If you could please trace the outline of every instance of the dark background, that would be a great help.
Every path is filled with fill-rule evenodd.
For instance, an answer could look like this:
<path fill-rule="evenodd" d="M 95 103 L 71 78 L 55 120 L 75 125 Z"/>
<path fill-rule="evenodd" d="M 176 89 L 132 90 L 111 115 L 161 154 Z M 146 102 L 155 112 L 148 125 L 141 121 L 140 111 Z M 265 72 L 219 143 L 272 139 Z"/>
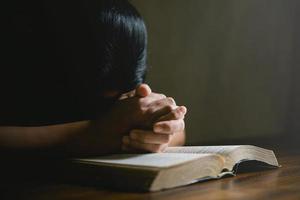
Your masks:
<path fill-rule="evenodd" d="M 154 90 L 174 97 L 178 104 L 182 104 L 188 106 L 188 113 L 186 122 L 188 139 L 188 143 L 195 143 L 216 142 L 222 140 L 232 140 L 248 138 L 268 138 L 277 137 L 288 138 L 295 142 L 299 141 L 300 122 L 300 82 L 299 78 L 300 50 L 300 1 L 294 0 L 229 0 L 225 1 L 217 0 L 150 0 L 131 0 L 145 18 L 149 33 L 149 67 L 148 82 Z"/>

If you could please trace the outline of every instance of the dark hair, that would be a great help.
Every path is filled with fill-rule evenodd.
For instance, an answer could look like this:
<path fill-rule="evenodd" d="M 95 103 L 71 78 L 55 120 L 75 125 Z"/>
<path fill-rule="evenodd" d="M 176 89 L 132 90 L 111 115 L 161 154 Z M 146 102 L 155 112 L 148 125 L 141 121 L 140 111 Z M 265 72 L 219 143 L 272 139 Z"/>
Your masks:
<path fill-rule="evenodd" d="M 82 0 L 73 2 L 71 7 L 67 5 L 69 9 L 67 13 L 62 10 L 62 18 L 60 15 L 56 16 L 55 25 L 60 24 L 61 27 L 55 28 L 61 30 L 60 35 L 64 35 L 61 42 L 66 48 L 63 53 L 66 58 L 69 81 L 69 86 L 81 104 L 90 105 L 92 110 L 99 104 L 102 92 L 112 90 L 122 92 L 126 92 L 133 89 L 139 84 L 144 82 L 146 71 L 147 41 L 147 32 L 145 24 L 142 18 L 134 7 L 127 0 L 90 0 L 88 1 Z"/>
<path fill-rule="evenodd" d="M 144 81 L 146 69 L 146 58 L 147 54 L 146 50 L 147 46 L 147 34 L 145 25 L 143 20 L 134 7 L 125 0 L 105 0 L 97 14 L 97 21 L 98 25 L 96 33 L 100 40 L 97 52 L 99 54 L 98 61 L 98 69 L 101 70 L 99 80 L 110 89 L 119 89 L 125 91 L 131 90 Z"/>
<path fill-rule="evenodd" d="M 63 16 L 67 21 L 62 23 L 60 16 L 56 23 L 62 24 L 61 28 L 62 32 L 65 36 L 62 41 L 68 49 L 64 49 L 70 57 L 68 64 L 72 73 L 71 78 L 71 86 L 77 81 L 76 93 L 80 87 L 84 92 L 101 94 L 101 91 L 110 90 L 114 90 L 122 92 L 126 92 L 133 89 L 139 84 L 144 82 L 146 71 L 147 41 L 147 31 L 143 20 L 135 8 L 127 0 L 90 0 L 88 1 L 81 1 L 76 6 L 80 9 L 73 9 L 73 13 L 68 13 L 69 16 Z M 77 80 L 72 79 L 72 75 Z"/>
<path fill-rule="evenodd" d="M 61 31 L 57 33 L 60 47 L 62 43 L 64 47 L 62 54 L 65 59 L 68 81 L 70 90 L 78 101 L 80 106 L 84 106 L 83 111 L 93 111 L 102 110 L 104 100 L 102 96 L 103 92 L 111 90 L 121 92 L 126 92 L 133 89 L 139 84 L 144 82 L 146 71 L 147 41 L 147 34 L 146 27 L 142 18 L 134 7 L 126 0 L 82 0 L 73 2 L 72 5 L 66 5 L 67 12 L 63 8 L 59 14 L 56 5 L 53 16 L 54 21 L 55 29 Z"/>
<path fill-rule="evenodd" d="M 5 76 L 1 81 L 0 87 L 4 94 L 0 104 L 9 106 L 3 107 L 3 121 L 22 124 L 39 122 L 46 123 L 69 121 L 91 118 L 104 105 L 101 95 L 103 91 L 115 90 L 121 92 L 130 91 L 145 80 L 146 67 L 147 31 L 143 20 L 134 7 L 126 0 L 76 0 L 72 1 L 50 0 L 30 0 L 26 1 L 18 0 L 10 0 L 3 9 L 5 18 L 1 19 L 5 36 L 1 38 L 2 44 L 1 48 L 5 53 L 0 61 L 3 67 L 2 71 Z"/>

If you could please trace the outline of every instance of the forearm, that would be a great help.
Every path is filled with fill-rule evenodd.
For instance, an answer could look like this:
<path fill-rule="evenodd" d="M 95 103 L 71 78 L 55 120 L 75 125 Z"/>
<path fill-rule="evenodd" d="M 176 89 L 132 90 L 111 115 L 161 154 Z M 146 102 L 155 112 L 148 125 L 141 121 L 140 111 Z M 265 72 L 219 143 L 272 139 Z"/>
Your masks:
<path fill-rule="evenodd" d="M 81 122 L 69 123 L 57 125 L 41 126 L 30 127 L 12 126 L 4 126 L 0 127 L 0 147 L 7 149 L 33 149 L 50 147 L 57 146 L 62 143 L 63 143 L 71 137 L 76 136 L 80 132 L 86 131 L 88 121 L 83 121 Z"/>
<path fill-rule="evenodd" d="M 0 150 L 8 152 L 36 152 L 41 153 L 45 152 L 62 156 L 67 155 L 76 155 L 97 153 L 98 154 L 102 154 L 117 150 L 121 144 L 117 135 L 106 133 L 105 127 L 101 131 L 101 125 L 92 121 L 82 121 L 78 122 L 55 125 L 35 127 L 0 127 Z"/>

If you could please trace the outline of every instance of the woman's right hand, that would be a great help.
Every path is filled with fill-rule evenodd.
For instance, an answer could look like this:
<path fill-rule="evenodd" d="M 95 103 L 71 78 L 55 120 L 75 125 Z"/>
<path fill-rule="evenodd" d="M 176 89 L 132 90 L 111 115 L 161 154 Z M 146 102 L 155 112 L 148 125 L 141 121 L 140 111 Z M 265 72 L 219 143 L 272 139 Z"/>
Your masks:
<path fill-rule="evenodd" d="M 135 90 L 122 96 L 117 102 L 103 117 L 89 122 L 85 132 L 83 131 L 79 136 L 75 138 L 74 142 L 72 143 L 75 148 L 69 148 L 87 154 L 103 154 L 115 152 L 121 150 L 122 141 L 122 137 L 127 134 L 133 129 L 152 130 L 153 124 L 156 121 L 161 117 L 170 113 L 177 107 L 174 100 L 162 94 L 152 93 L 150 88 L 147 84 L 142 84 Z"/>

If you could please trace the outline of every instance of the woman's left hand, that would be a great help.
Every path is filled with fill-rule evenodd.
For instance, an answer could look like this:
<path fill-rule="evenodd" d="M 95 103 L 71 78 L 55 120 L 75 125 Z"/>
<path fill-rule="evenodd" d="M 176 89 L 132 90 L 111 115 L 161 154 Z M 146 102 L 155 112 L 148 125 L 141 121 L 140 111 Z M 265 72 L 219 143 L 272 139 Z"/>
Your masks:
<path fill-rule="evenodd" d="M 124 136 L 122 142 L 123 142 L 122 149 L 126 151 L 137 151 L 158 152 L 162 152 L 166 147 L 170 146 L 181 145 L 184 143 L 185 137 L 184 126 L 185 128 L 184 118 L 187 111 L 186 107 L 182 106 L 178 106 L 178 107 L 174 109 L 169 113 L 159 118 L 153 125 L 153 130 L 145 130 L 135 129 L 130 132 L 128 136 Z"/>

